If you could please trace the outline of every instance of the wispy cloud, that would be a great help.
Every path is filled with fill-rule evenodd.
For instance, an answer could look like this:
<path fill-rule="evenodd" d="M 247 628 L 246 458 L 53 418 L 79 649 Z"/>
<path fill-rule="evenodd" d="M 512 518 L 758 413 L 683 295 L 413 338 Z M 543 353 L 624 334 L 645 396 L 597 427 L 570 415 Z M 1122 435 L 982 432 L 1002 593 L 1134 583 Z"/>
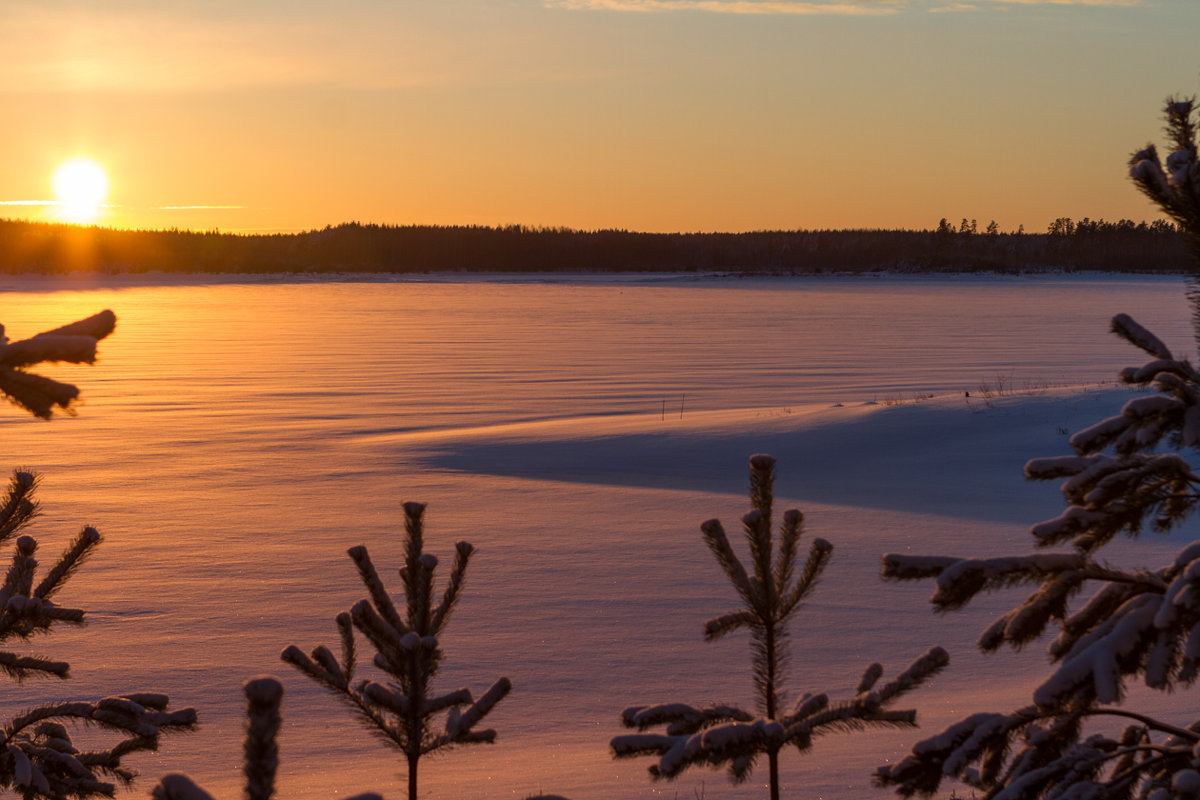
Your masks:
<path fill-rule="evenodd" d="M 545 0 L 546 7 L 576 10 L 589 10 L 650 13 L 656 12 L 687 11 L 748 15 L 826 15 L 871 16 L 894 14 L 904 9 L 908 4 L 899 0 L 864 0 L 860 2 L 810 2 L 783 0 Z"/>
<path fill-rule="evenodd" d="M 162 206 L 156 207 L 156 210 L 172 211 L 179 210 L 245 210 L 249 206 L 239 205 L 173 205 L 171 206 Z"/>
<path fill-rule="evenodd" d="M 1144 0 L 985 0 L 994 4 L 1031 6 L 1038 5 L 1082 6 L 1099 7 L 1113 7 L 1126 8 L 1141 7 L 1148 4 Z"/>
<path fill-rule="evenodd" d="M 1145 0 L 974 0 L 974 2 L 943 2 L 930 5 L 927 10 L 932 13 L 937 12 L 976 11 L 986 8 L 1021 6 L 1068 6 L 1122 8 L 1134 8 L 1147 6 Z"/>
<path fill-rule="evenodd" d="M 972 2 L 947 2 L 924 0 L 843 0 L 839 2 L 812 2 L 804 0 L 543 0 L 545 7 L 575 10 L 608 11 L 653 13 L 658 12 L 685 11 L 749 15 L 823 15 L 868 16 L 892 15 L 907 11 L 948 12 L 977 11 L 998 6 L 1035 6 L 1042 5 L 1131 8 L 1145 6 L 1145 0 L 976 0 Z"/>
<path fill-rule="evenodd" d="M 0 4 L 0 92 L 156 92 L 221 91 L 283 86 L 352 86 L 370 88 L 437 84 L 467 68 L 459 66 L 470 49 L 435 41 L 425 48 L 416 48 L 422 30 L 410 31 L 396 23 L 397 12 L 378 18 L 302 10 L 281 19 L 254 14 L 205 16 L 169 3 L 132 8 L 128 4 L 64 3 L 71 13 L 48 13 L 40 5 Z"/>

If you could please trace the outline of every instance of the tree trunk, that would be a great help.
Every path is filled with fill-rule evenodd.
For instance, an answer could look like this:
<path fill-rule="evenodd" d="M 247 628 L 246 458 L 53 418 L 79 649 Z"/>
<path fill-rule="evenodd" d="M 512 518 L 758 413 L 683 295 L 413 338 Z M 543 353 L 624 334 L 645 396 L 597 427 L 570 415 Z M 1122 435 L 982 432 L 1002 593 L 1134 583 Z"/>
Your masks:
<path fill-rule="evenodd" d="M 418 767 L 419 755 L 408 754 L 408 800 L 417 800 L 418 774 Z"/>
<path fill-rule="evenodd" d="M 765 705 L 767 718 L 774 721 L 776 717 L 776 690 L 777 668 L 776 637 L 773 623 L 769 620 L 765 627 L 765 645 L 767 664 L 767 673 Z M 768 750 L 770 800 L 779 800 L 780 796 L 778 761 L 778 748 Z"/>
<path fill-rule="evenodd" d="M 771 750 L 768 752 L 769 772 L 770 800 L 780 800 L 778 750 Z"/>

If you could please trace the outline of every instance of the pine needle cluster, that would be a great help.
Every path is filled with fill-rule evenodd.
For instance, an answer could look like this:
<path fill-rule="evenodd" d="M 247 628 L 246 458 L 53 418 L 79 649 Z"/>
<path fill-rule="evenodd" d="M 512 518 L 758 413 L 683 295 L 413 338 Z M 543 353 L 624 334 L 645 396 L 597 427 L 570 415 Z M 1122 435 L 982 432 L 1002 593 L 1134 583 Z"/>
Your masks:
<path fill-rule="evenodd" d="M 317 646 L 309 656 L 293 645 L 282 652 L 282 658 L 345 701 L 374 733 L 407 758 L 409 799 L 416 800 L 420 757 L 458 745 L 493 742 L 497 733 L 490 729 L 476 730 L 477 726 L 512 689 L 511 681 L 502 677 L 477 700 L 467 687 L 437 695 L 432 686 L 443 656 L 438 640 L 461 594 L 468 563 L 475 549 L 467 541 L 456 544 L 455 559 L 439 602 L 434 599 L 434 577 L 439 559 L 424 550 L 424 503 L 405 502 L 405 563 L 399 572 L 405 595 L 404 614 L 396 608 L 365 547 L 357 546 L 348 550 L 369 596 L 335 618 L 341 641 L 340 660 L 326 645 Z M 374 666 L 387 677 L 383 681 L 356 678 L 356 630 L 375 648 Z M 443 711 L 446 715 L 440 724 L 435 720 Z"/>
<path fill-rule="evenodd" d="M 1121 371 L 1122 382 L 1155 392 L 1129 400 L 1119 413 L 1071 436 L 1073 455 L 1034 459 L 1025 466 L 1027 478 L 1063 481 L 1064 512 L 1031 528 L 1036 547 L 1070 546 L 1067 551 L 988 559 L 884 555 L 883 576 L 892 580 L 936 579 L 932 605 L 942 612 L 961 608 L 982 592 L 1017 586 L 1034 587 L 1024 601 L 989 625 L 978 644 L 986 653 L 1007 645 L 1017 649 L 1053 631 L 1048 651 L 1054 671 L 1033 691 L 1031 704 L 1011 712 L 974 714 L 914 746 L 908 758 L 877 770 L 877 781 L 904 796 L 935 794 L 944 779 L 954 778 L 992 798 L 1042 798 L 1054 800 L 1193 800 L 1200 798 L 1200 720 L 1186 701 L 1177 704 L 1182 720 L 1160 719 L 1122 705 L 1129 684 L 1137 680 L 1160 692 L 1194 686 L 1200 673 L 1200 540 L 1192 541 L 1160 568 L 1118 567 L 1099 560 L 1099 552 L 1117 537 L 1174 530 L 1194 515 L 1200 500 L 1200 478 L 1179 451 L 1200 451 L 1200 373 L 1185 359 L 1176 357 L 1161 340 L 1124 314 L 1112 320 L 1112 332 L 1152 357 L 1147 364 Z M 1174 150 L 1163 167 L 1152 145 L 1134 154 L 1130 163 L 1133 182 L 1188 234 L 1200 258 L 1200 188 L 1193 101 L 1170 99 L 1166 108 L 1167 132 Z M 1200 285 L 1193 281 L 1190 294 L 1198 342 L 1200 331 Z M 1125 719 L 1123 729 L 1105 729 L 1104 720 Z M 1072 609 L 1071 600 L 1087 598 Z"/>
<path fill-rule="evenodd" d="M 748 566 L 737 556 L 720 521 L 713 519 L 700 526 L 706 543 L 734 587 L 742 605 L 705 623 L 704 638 L 711 642 L 737 629 L 750 631 L 757 714 L 726 704 L 696 707 L 680 703 L 629 707 L 621 715 L 623 725 L 643 732 L 613 737 L 610 748 L 617 759 L 653 754 L 659 760 L 648 769 L 654 778 L 672 779 L 696 764 L 726 768 L 734 783 L 747 781 L 760 757 L 768 757 L 770 798 L 780 797 L 779 752 L 787 746 L 807 752 L 817 734 L 877 727 L 914 727 L 915 711 L 890 709 L 891 704 L 942 669 L 949 661 L 944 649 L 936 648 L 917 660 L 900 677 L 881 685 L 882 667 L 874 663 L 867 668 L 851 699 L 831 703 L 826 693 L 804 694 L 785 710 L 783 686 L 788 658 L 788 624 L 816 585 L 832 554 L 832 546 L 823 539 L 814 539 L 803 566 L 798 565 L 803 518 L 798 509 L 784 512 L 777 545 L 772 535 L 775 458 L 760 454 L 750 458 L 750 512 L 741 519 L 750 555 Z M 646 729 L 665 724 L 665 733 L 645 733 Z"/>

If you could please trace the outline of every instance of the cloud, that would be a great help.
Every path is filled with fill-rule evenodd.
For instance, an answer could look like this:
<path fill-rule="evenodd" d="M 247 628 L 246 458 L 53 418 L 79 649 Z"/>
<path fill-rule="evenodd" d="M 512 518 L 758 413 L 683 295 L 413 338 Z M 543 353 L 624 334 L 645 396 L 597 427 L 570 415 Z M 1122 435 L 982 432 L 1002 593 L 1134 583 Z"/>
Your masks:
<path fill-rule="evenodd" d="M 227 21 L 210 21 L 189 26 L 166 14 L 108 11 L 98 6 L 62 16 L 25 8 L 0 9 L 0 47 L 6 54 L 0 66 L 0 79 L 7 90 L 44 91 L 169 90 L 260 85 L 286 78 L 311 77 L 322 68 L 315 58 L 307 62 L 289 57 L 251 25 L 239 27 Z"/>
<path fill-rule="evenodd" d="M 985 0 L 995 4 L 1032 6 L 1037 5 L 1080 6 L 1097 7 L 1107 7 L 1130 8 L 1146 6 L 1145 0 Z"/>
<path fill-rule="evenodd" d="M 842 0 L 838 2 L 815 2 L 804 0 L 543 0 L 545 7 L 562 9 L 651 13 L 656 12 L 685 11 L 749 15 L 819 15 L 874 16 L 897 14 L 905 11 L 924 10 L 932 13 L 974 11 L 990 6 L 1026 6 L 1045 5 L 1130 8 L 1144 6 L 1146 0 L 976 0 L 972 2 L 930 2 L 926 0 Z"/>
<path fill-rule="evenodd" d="M 159 206 L 155 210 L 175 211 L 173 210 L 244 210 L 249 207 L 242 205 L 171 205 L 169 206 Z"/>
<path fill-rule="evenodd" d="M 994 6 L 1041 6 L 1045 5 L 1123 8 L 1131 8 L 1144 7 L 1146 4 L 1145 0 L 976 0 L 976 3 L 982 2 Z M 968 6 L 971 4 L 961 3 L 951 3 L 947 6 Z M 943 10 L 938 8 L 931 8 L 930 11 Z M 946 8 L 945 10 L 959 10 L 952 8 Z"/>
<path fill-rule="evenodd" d="M 894 14 L 904 9 L 907 4 L 901 0 L 866 0 L 843 2 L 810 2 L 787 0 L 544 0 L 547 7 L 574 10 L 590 10 L 632 12 L 644 12 L 696 11 L 714 13 L 749 15 L 826 15 L 871 16 Z"/>
<path fill-rule="evenodd" d="M 331 5 L 328 10 L 304 8 L 278 18 L 253 13 L 204 16 L 186 5 L 64 2 L 65 10 L 46 11 L 41 4 L 0 4 L 0 92 L 58 92 L 169 93 L 220 91 L 303 86 L 375 88 L 440 85 L 471 74 L 473 56 L 485 34 L 442 41 L 430 36 L 418 17 L 411 25 L 402 25 L 401 11 L 345 13 Z"/>

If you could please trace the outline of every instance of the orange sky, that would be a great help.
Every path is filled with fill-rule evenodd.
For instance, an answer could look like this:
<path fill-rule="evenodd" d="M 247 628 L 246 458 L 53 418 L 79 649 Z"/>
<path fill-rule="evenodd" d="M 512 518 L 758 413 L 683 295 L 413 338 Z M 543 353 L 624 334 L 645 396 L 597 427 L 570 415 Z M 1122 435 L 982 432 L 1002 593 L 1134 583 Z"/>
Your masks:
<path fill-rule="evenodd" d="M 1159 135 L 1161 100 L 1170 93 L 1193 93 L 1200 73 L 1194 42 L 1200 27 L 1200 4 L 1192 0 L 1059 0 L 1055 2 L 912 0 L 410 0 L 157 2 L 122 0 L 100 4 L 78 1 L 0 6 L 0 138 L 6 154 L 0 217 L 52 219 L 50 176 L 59 163 L 84 154 L 105 166 L 112 186 L 99 223 L 123 227 L 290 231 L 344 222 L 537 225 L 670 231 L 853 227 L 933 227 L 942 216 L 1042 231 L 1055 216 L 1151 219 L 1156 215 L 1124 177 L 1127 154 Z"/>

